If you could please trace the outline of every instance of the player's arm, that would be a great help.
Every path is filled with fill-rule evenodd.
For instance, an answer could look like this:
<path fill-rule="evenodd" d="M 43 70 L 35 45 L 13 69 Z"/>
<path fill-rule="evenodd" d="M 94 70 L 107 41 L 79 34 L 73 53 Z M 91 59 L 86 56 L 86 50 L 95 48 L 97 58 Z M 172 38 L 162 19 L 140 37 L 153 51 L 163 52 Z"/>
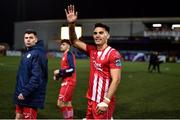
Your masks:
<path fill-rule="evenodd" d="M 79 49 L 82 50 L 86 51 L 86 44 L 80 40 L 78 39 L 77 38 L 75 30 L 75 22 L 76 24 L 78 14 L 77 13 L 75 10 L 75 9 L 74 5 L 69 5 L 67 9 L 65 9 L 65 11 L 69 27 L 69 36 L 70 40 L 73 45 L 74 46 Z"/>
<path fill-rule="evenodd" d="M 61 77 L 64 77 L 71 76 L 74 71 L 75 71 L 75 67 L 74 60 L 73 56 L 71 52 L 68 52 L 67 55 L 67 60 L 69 67 L 66 69 L 58 69 L 54 71 L 54 77 L 58 77 L 56 78 L 54 78 L 54 80 L 58 80 L 60 76 Z"/>
<path fill-rule="evenodd" d="M 71 74 L 75 71 L 75 67 L 73 55 L 71 52 L 68 52 L 67 55 L 67 62 L 69 66 L 67 69 L 62 69 L 58 70 L 61 72 L 59 72 L 59 76 L 65 77 L 68 76 L 73 75 Z"/>
<path fill-rule="evenodd" d="M 107 99 L 107 101 L 111 100 L 112 96 L 114 96 L 115 93 L 117 89 L 121 79 L 121 68 L 122 70 L 121 56 L 118 51 L 116 51 L 110 55 L 110 68 L 111 82 L 107 95 L 106 97 L 105 95 L 105 102 Z"/>
<path fill-rule="evenodd" d="M 121 74 L 121 69 L 111 69 L 110 71 L 112 79 L 112 82 L 111 83 L 107 94 L 104 98 L 103 102 L 102 102 L 97 105 L 97 109 L 99 115 L 100 114 L 106 111 L 107 111 L 108 107 L 109 104 L 112 97 L 115 93 L 117 89 L 120 82 Z"/>
<path fill-rule="evenodd" d="M 74 47 L 75 47 L 81 50 L 86 51 L 86 43 L 85 43 L 78 39 L 77 38 L 75 31 L 75 23 L 69 23 L 69 36 L 70 40 Z"/>
<path fill-rule="evenodd" d="M 117 52 L 113 53 L 115 54 L 111 54 L 110 59 L 110 69 L 111 81 L 110 86 L 108 90 L 107 95 L 105 96 L 103 101 L 97 105 L 98 114 L 99 113 L 107 111 L 108 106 L 111 100 L 112 96 L 114 96 L 115 93 L 117 89 L 121 79 L 121 71 L 122 65 L 121 67 L 121 62 L 120 58 L 121 58 L 120 54 Z"/>
<path fill-rule="evenodd" d="M 117 89 L 120 82 L 121 76 L 121 69 L 111 69 L 110 71 L 112 79 L 112 81 L 109 88 L 107 95 L 105 100 L 108 99 L 110 100 L 115 93 Z"/>

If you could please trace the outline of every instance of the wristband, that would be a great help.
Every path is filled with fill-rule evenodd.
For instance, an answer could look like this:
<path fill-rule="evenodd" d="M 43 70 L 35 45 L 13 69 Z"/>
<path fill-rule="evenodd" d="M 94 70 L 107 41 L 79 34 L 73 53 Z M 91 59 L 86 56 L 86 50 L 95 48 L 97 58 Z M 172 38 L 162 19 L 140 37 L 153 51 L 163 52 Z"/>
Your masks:
<path fill-rule="evenodd" d="M 97 104 L 97 107 L 108 107 L 108 104 L 104 102 L 100 102 L 102 103 Z"/>
<path fill-rule="evenodd" d="M 109 102 L 110 102 L 110 99 L 106 97 L 104 97 L 105 100 Z"/>

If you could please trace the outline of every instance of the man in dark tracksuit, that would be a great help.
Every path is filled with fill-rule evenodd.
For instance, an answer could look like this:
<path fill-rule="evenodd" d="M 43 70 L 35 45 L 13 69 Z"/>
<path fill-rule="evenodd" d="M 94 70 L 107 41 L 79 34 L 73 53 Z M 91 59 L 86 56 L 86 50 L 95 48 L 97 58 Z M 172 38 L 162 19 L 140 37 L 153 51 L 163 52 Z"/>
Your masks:
<path fill-rule="evenodd" d="M 40 108 L 44 108 L 45 99 L 47 82 L 48 78 L 48 61 L 42 40 L 38 40 L 37 35 L 37 33 L 33 30 L 27 30 L 24 34 L 24 42 L 27 49 L 26 53 L 23 56 L 20 63 L 18 72 L 17 73 L 16 84 L 14 96 L 14 103 L 16 107 L 16 119 L 37 119 L 37 109 Z"/>
<path fill-rule="evenodd" d="M 155 69 L 155 63 L 156 59 L 155 52 L 151 52 L 150 55 L 148 69 L 148 71 L 151 72 Z"/>
<path fill-rule="evenodd" d="M 159 60 L 158 56 L 158 52 L 153 52 L 150 54 L 150 58 L 148 67 L 148 71 L 151 72 L 156 71 L 156 67 L 157 68 L 157 72 L 160 73 L 160 68 L 159 64 L 163 63 L 160 61 Z"/>

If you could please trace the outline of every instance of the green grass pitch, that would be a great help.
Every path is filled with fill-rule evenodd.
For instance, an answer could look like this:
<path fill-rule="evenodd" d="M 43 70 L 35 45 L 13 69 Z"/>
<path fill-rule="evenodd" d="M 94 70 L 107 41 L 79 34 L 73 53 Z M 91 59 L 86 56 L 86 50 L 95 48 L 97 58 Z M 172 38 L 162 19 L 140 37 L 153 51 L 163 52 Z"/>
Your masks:
<path fill-rule="evenodd" d="M 173 119 L 180 118 L 180 64 L 176 63 L 165 63 L 161 64 L 161 74 L 157 73 L 151 73 L 147 72 L 148 62 L 123 62 L 122 79 L 120 84 L 116 93 L 116 106 L 113 118 L 128 119 L 134 118 L 137 119 L 153 119 L 166 118 Z M 12 98 L 14 90 L 16 80 L 16 73 L 18 68 L 20 57 L 8 57 L 0 56 L 0 119 L 13 119 L 15 115 L 14 110 L 14 106 L 12 103 Z M 89 68 L 89 60 L 85 59 L 77 59 L 77 86 L 73 98 L 74 114 L 75 118 L 80 119 L 85 117 L 86 109 L 87 105 L 87 101 L 85 96 L 88 84 Z M 53 81 L 52 77 L 52 73 L 54 69 L 58 68 L 59 64 L 59 58 L 49 58 L 49 75 L 49 79 L 47 89 L 46 104 L 45 109 L 38 111 L 38 118 L 46 118 L 57 119 L 62 118 L 62 116 L 59 109 L 57 108 L 56 103 L 60 85 L 60 81 Z"/>

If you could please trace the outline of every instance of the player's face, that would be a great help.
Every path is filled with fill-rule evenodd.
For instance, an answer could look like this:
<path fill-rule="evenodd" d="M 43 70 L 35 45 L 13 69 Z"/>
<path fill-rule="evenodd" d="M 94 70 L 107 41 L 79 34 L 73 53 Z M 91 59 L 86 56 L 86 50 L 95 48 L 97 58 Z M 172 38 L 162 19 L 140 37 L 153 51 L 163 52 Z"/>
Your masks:
<path fill-rule="evenodd" d="M 96 27 L 94 30 L 93 37 L 95 41 L 95 44 L 100 46 L 106 44 L 107 44 L 107 40 L 109 39 L 109 34 L 104 28 L 100 27 Z"/>
<path fill-rule="evenodd" d="M 60 51 L 64 52 L 65 51 L 68 49 L 69 49 L 69 44 L 65 42 L 64 42 L 60 44 Z"/>
<path fill-rule="evenodd" d="M 31 47 L 35 45 L 37 41 L 37 38 L 33 33 L 29 34 L 26 33 L 24 36 L 24 42 L 26 47 Z"/>

